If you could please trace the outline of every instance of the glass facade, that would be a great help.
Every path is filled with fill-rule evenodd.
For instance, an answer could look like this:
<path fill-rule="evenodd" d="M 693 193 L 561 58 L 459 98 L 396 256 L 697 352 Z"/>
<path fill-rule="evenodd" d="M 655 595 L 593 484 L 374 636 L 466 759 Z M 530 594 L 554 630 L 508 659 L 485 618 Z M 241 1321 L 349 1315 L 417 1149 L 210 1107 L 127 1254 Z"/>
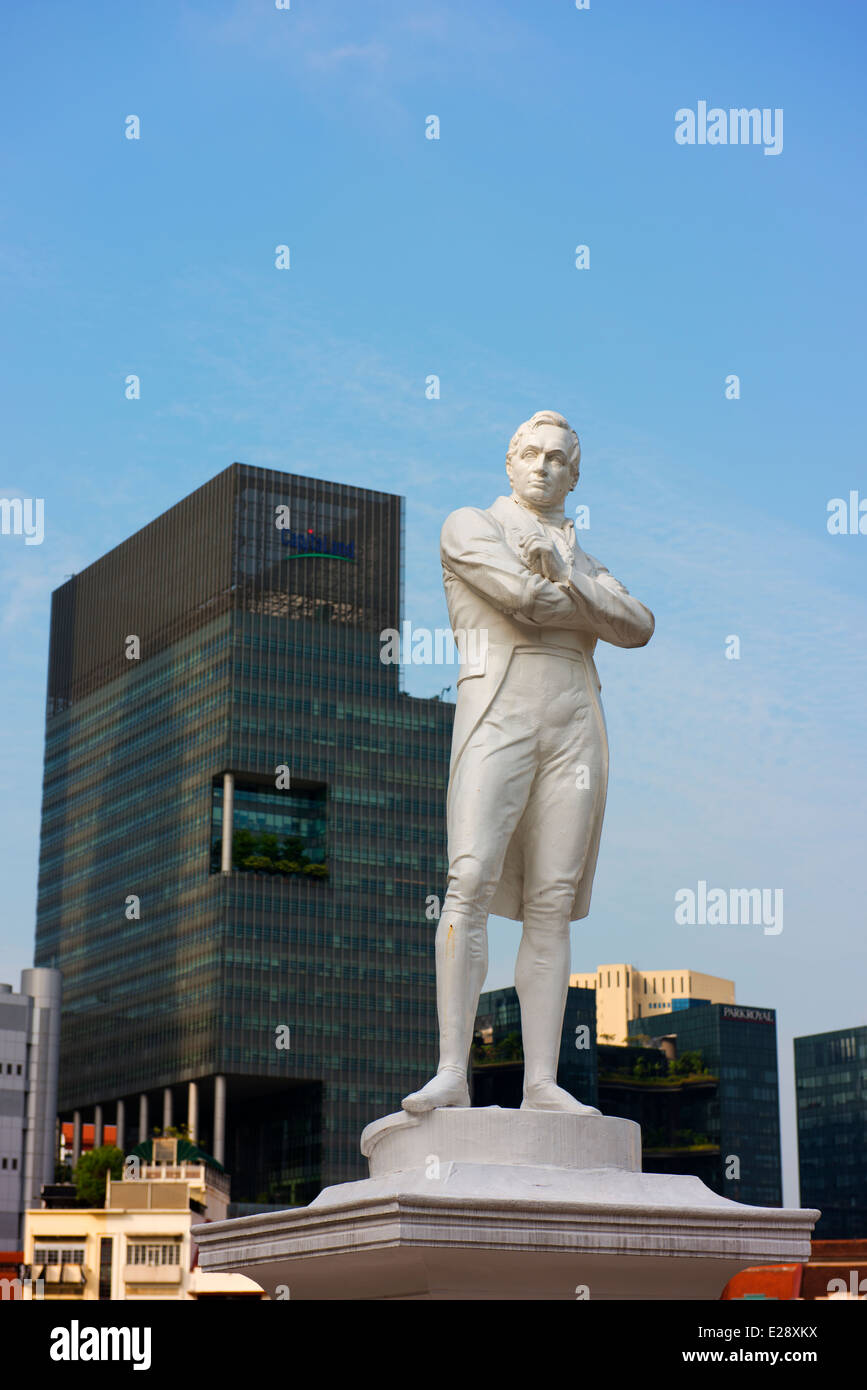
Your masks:
<path fill-rule="evenodd" d="M 816 1239 L 867 1239 L 867 1025 L 794 1039 L 801 1205 L 821 1209 L 822 1215 L 815 1229 Z"/>
<path fill-rule="evenodd" d="M 672 1155 L 662 1159 L 657 1171 L 693 1171 L 714 1190 L 735 1201 L 762 1206 L 782 1206 L 782 1192 L 776 1023 L 775 1010 L 724 1004 L 696 1006 L 629 1022 L 629 1034 L 636 1039 L 652 1027 L 654 1036 L 674 1036 L 678 1058 L 687 1052 L 698 1052 L 709 1074 L 718 1079 L 718 1086 L 683 1096 L 679 1102 L 682 1117 L 678 1127 L 704 1138 L 719 1149 L 715 1164 L 696 1150 L 695 1159 L 699 1166 L 671 1167 Z"/>
<path fill-rule="evenodd" d="M 401 1096 L 428 1078 L 435 1054 L 434 925 L 425 919 L 425 898 L 442 892 L 446 869 L 444 809 L 454 706 L 402 693 L 398 667 L 380 662 L 380 632 L 401 624 L 403 503 L 392 495 L 235 464 L 56 591 L 52 606 L 36 962 L 63 970 L 64 998 L 59 1107 L 63 1115 L 124 1099 L 128 1139 L 136 1136 L 141 1094 L 149 1099 L 150 1126 L 160 1123 L 168 1087 L 176 1123 L 186 1117 L 186 1082 L 199 1082 L 198 1136 L 204 1149 L 215 1141 L 214 1076 L 227 1077 L 225 1159 L 235 1200 L 252 1203 L 307 1201 L 324 1185 L 366 1175 L 357 1140 L 365 1123 L 398 1108 Z M 226 773 L 234 775 L 232 869 L 220 872 Z"/>
<path fill-rule="evenodd" d="M 499 1105 L 504 1108 L 520 1108 L 523 1092 L 523 1060 L 520 1007 L 516 988 L 511 986 L 497 990 L 484 992 L 480 997 L 471 1062 L 472 1101 L 475 1106 Z M 558 1084 L 583 1103 L 595 1106 L 597 1093 L 596 1002 L 594 990 L 570 987 L 567 994 L 557 1076 Z"/>
<path fill-rule="evenodd" d="M 643 1170 L 647 1172 L 695 1175 L 714 1190 L 720 1190 L 719 1078 L 709 1070 L 696 1075 L 687 1052 L 679 1072 L 662 1050 L 647 1046 L 600 1045 L 598 1049 L 598 1104 L 603 1114 L 632 1120 L 641 1127 Z"/>

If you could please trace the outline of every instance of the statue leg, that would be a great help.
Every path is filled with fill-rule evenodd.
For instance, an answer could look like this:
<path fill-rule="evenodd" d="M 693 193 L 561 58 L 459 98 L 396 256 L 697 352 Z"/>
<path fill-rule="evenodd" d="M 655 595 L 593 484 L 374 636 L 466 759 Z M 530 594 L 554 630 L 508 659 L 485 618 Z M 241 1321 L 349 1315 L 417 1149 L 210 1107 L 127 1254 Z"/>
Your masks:
<path fill-rule="evenodd" d="M 564 1014 L 570 975 L 570 922 L 576 887 L 581 878 L 604 811 L 607 759 L 603 726 L 586 679 L 574 689 L 574 706 L 569 709 L 567 727 L 560 729 L 552 726 L 543 745 L 543 761 L 525 815 L 524 929 L 516 968 L 516 985 L 521 1007 L 525 1068 L 523 1108 L 565 1111 L 593 1116 L 601 1114 L 595 1107 L 584 1105 L 556 1084 Z M 584 776 L 575 776 L 581 766 Z"/>
<path fill-rule="evenodd" d="M 489 908 L 501 877 L 507 847 L 524 811 L 536 771 L 535 731 L 526 718 L 523 699 L 512 710 L 502 690 L 493 704 L 491 716 L 482 721 L 469 740 L 453 772 L 449 795 L 449 881 L 436 935 L 437 1000 L 440 1035 L 440 1057 L 436 1077 L 401 1102 L 404 1109 L 414 1114 L 445 1106 L 469 1106 L 467 1071 L 479 998 L 487 971 L 487 921 Z"/>
<path fill-rule="evenodd" d="M 517 961 L 515 980 L 521 1008 L 523 1046 L 525 1063 L 523 1109 L 566 1111 L 586 1115 L 600 1115 L 594 1107 L 584 1105 L 556 1084 L 556 1078 L 570 971 L 569 919 L 552 919 L 541 916 L 525 920 Z"/>
<path fill-rule="evenodd" d="M 439 922 L 436 937 L 437 1000 L 440 1034 L 440 1055 L 436 1076 L 422 1088 L 402 1101 L 402 1108 L 414 1115 L 441 1106 L 469 1107 L 470 1101 L 467 1079 L 468 1062 L 479 998 L 487 971 L 487 925 L 450 911 L 445 907 Z"/>

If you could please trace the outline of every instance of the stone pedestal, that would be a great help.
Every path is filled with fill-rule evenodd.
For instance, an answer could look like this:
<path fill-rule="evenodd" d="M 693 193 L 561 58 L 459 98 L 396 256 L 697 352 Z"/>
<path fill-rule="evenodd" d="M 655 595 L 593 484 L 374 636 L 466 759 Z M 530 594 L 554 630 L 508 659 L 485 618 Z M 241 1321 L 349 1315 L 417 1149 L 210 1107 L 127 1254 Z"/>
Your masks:
<path fill-rule="evenodd" d="M 440 1109 L 416 1118 L 400 1112 L 366 1127 L 360 1147 L 369 1161 L 370 1178 L 325 1189 L 310 1206 L 194 1227 L 202 1270 L 242 1272 L 275 1296 L 296 1299 L 717 1299 L 731 1276 L 750 1265 L 807 1260 L 816 1211 L 752 1207 L 716 1195 L 696 1177 L 640 1173 L 640 1127 L 624 1119 L 493 1108 Z"/>

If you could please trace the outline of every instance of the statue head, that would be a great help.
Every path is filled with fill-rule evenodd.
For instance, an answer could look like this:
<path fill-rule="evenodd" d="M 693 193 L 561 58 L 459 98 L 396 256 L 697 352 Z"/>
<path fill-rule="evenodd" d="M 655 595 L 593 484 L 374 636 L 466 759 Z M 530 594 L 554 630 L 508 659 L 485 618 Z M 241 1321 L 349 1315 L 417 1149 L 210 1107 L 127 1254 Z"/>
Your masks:
<path fill-rule="evenodd" d="M 515 495 L 532 506 L 548 507 L 561 505 L 569 492 L 573 490 L 578 481 L 581 449 L 577 435 L 562 415 L 552 411 L 539 411 L 518 427 L 510 442 L 506 458 L 506 470 Z"/>

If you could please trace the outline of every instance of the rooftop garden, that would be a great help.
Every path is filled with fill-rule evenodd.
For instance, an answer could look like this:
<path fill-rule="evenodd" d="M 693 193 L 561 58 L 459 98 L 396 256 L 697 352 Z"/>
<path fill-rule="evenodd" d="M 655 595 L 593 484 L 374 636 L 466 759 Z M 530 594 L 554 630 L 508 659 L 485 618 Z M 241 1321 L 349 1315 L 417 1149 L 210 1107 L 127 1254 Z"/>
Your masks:
<path fill-rule="evenodd" d="M 512 1032 L 502 1039 L 499 1043 L 489 1044 L 481 1042 L 478 1038 L 474 1039 L 471 1055 L 472 1063 L 477 1066 L 494 1065 L 506 1063 L 522 1062 L 524 1058 L 521 1033 L 517 1032 Z"/>
<path fill-rule="evenodd" d="M 699 1051 L 685 1051 L 673 1060 L 655 1049 L 647 1048 L 647 1057 L 642 1056 L 634 1060 L 630 1057 L 624 1065 L 613 1068 L 609 1065 L 598 1073 L 600 1082 L 663 1086 L 699 1082 L 713 1082 L 719 1080 L 706 1066 Z"/>
<path fill-rule="evenodd" d="M 286 877 L 300 875 L 315 878 L 326 878 L 329 873 L 327 864 L 309 859 L 303 838 L 294 835 L 278 836 L 272 833 L 238 829 L 233 834 L 232 857 L 233 869 L 242 872 L 258 872 Z M 212 842 L 212 871 L 219 872 L 221 860 L 221 842 L 217 839 Z"/>

